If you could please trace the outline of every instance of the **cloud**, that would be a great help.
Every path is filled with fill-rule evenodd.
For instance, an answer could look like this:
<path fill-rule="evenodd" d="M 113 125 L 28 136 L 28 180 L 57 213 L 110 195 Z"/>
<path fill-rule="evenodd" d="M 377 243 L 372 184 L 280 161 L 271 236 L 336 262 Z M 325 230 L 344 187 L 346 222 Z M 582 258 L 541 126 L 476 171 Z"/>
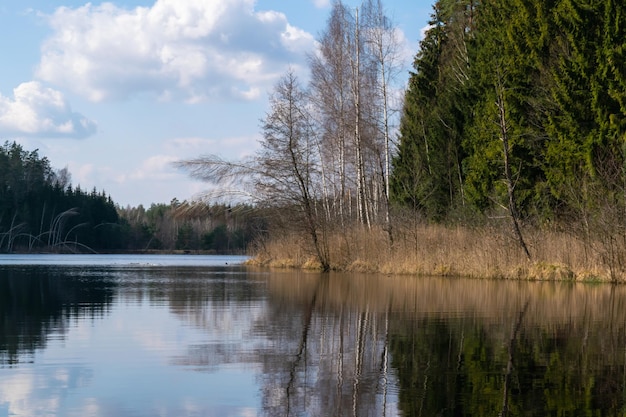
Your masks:
<path fill-rule="evenodd" d="M 330 6 L 330 0 L 313 0 L 315 7 L 320 8 L 325 8 Z"/>
<path fill-rule="evenodd" d="M 157 0 L 152 7 L 121 8 L 110 3 L 98 5 L 87 4 L 78 8 L 60 7 L 47 19 L 54 33 L 43 43 L 41 59 L 36 71 L 37 78 L 71 90 L 95 102 L 112 99 L 122 99 L 146 93 L 155 95 L 164 100 L 182 99 L 193 102 L 214 98 L 256 99 L 288 66 L 305 63 L 305 53 L 313 50 L 314 44 L 313 36 L 289 24 L 284 14 L 272 11 L 255 11 L 256 0 Z"/>
<path fill-rule="evenodd" d="M 427 24 L 427 25 L 421 28 L 420 31 L 420 36 L 419 40 L 421 41 L 421 40 L 425 39 L 427 32 L 434 28 L 435 26 L 432 24 Z"/>
<path fill-rule="evenodd" d="M 129 179 L 136 180 L 143 180 L 148 179 L 161 181 L 175 179 L 181 175 L 178 173 L 172 165 L 178 158 L 171 155 L 155 155 L 149 157 L 142 162 L 142 164 L 129 175 Z"/>
<path fill-rule="evenodd" d="M 33 137 L 62 137 L 83 138 L 96 133 L 96 123 L 78 113 L 73 112 L 69 104 L 62 93 L 51 88 L 45 87 L 40 82 L 32 81 L 21 84 L 13 90 L 13 98 L 7 97 L 0 94 L 0 134 L 9 136 L 13 135 Z"/>
<path fill-rule="evenodd" d="M 393 35 L 399 46 L 398 53 L 399 64 L 403 67 L 412 63 L 414 59 L 415 53 L 419 48 L 419 40 L 413 42 L 408 39 L 404 31 L 398 28 L 396 28 Z"/>

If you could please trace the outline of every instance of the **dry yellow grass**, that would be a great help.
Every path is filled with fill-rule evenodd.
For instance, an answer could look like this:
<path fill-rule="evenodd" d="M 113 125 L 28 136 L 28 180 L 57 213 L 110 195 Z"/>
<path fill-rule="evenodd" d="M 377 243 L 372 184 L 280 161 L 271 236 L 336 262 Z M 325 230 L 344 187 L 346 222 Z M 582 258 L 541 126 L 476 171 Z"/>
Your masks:
<path fill-rule="evenodd" d="M 474 229 L 461 226 L 448 227 L 440 225 L 427 225 L 421 224 L 408 227 L 396 226 L 394 244 L 390 246 L 387 233 L 379 228 L 368 229 L 358 226 L 329 234 L 325 240 L 329 248 L 331 269 L 338 271 L 369 272 L 392 274 L 451 276 L 498 279 L 593 281 L 626 281 L 626 272 L 612 264 L 608 264 L 601 244 L 584 242 L 569 234 L 550 231 L 526 230 L 526 238 L 533 259 L 529 261 L 508 229 L 482 228 Z M 252 264 L 283 268 L 319 269 L 320 265 L 306 236 L 295 234 L 285 234 L 261 243 L 254 248 Z"/>

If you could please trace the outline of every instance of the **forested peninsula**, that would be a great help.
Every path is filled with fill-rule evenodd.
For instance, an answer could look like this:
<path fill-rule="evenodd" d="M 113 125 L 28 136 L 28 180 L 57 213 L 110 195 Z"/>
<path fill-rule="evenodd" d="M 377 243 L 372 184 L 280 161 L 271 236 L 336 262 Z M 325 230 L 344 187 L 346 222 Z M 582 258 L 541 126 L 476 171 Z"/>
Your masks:
<path fill-rule="evenodd" d="M 431 19 L 414 57 L 408 85 L 402 85 L 400 32 L 389 17 L 381 0 L 366 0 L 356 9 L 335 0 L 325 28 L 318 36 L 318 49 L 310 53 L 307 77 L 288 69 L 271 91 L 267 113 L 261 121 L 261 150 L 243 160 L 226 160 L 215 154 L 176 163 L 193 177 L 209 182 L 213 191 L 201 202 L 177 202 L 143 208 L 119 207 L 101 191 L 85 192 L 69 183 L 66 171 L 51 170 L 47 160 L 7 142 L 0 154 L 0 251 L 65 250 L 169 250 L 248 251 L 260 265 L 319 269 L 494 278 L 621 282 L 626 280 L 626 3 L 612 0 L 440 0 L 433 4 Z"/>
<path fill-rule="evenodd" d="M 401 105 L 395 103 L 399 56 L 398 33 L 380 0 L 368 0 L 355 10 L 336 0 L 324 31 L 318 35 L 319 49 L 309 59 L 310 79 L 305 84 L 290 70 L 277 84 L 270 99 L 269 110 L 262 122 L 262 151 L 244 161 L 226 161 L 214 154 L 179 164 L 194 176 L 251 196 L 255 204 L 274 211 L 267 238 L 253 252 L 261 264 L 347 270 L 501 278 L 624 281 L 625 276 L 626 224 L 626 3 L 617 1 L 565 0 L 443 0 L 435 2 L 430 22 L 418 49 Z"/>

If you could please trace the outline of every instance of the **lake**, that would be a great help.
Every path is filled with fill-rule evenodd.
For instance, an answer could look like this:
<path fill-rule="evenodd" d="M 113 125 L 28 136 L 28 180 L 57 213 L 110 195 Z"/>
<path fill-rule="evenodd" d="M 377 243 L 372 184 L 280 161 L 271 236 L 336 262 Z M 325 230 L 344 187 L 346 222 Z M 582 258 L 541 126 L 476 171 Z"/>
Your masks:
<path fill-rule="evenodd" d="M 407 416 L 590 415 L 617 416 L 626 413 L 626 286 L 452 279 L 264 270 L 240 265 L 245 257 L 178 255 L 0 255 L 0 417 L 11 416 L 134 416 Z"/>

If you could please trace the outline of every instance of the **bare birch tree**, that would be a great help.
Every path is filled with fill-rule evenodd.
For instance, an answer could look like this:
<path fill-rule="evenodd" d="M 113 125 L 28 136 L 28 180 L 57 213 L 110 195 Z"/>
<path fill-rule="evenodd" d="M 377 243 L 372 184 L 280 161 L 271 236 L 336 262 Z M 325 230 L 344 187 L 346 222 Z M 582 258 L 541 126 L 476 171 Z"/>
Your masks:
<path fill-rule="evenodd" d="M 321 34 L 319 40 L 319 49 L 310 58 L 311 80 L 311 88 L 320 122 L 322 142 L 321 147 L 322 164 L 326 167 L 325 172 L 330 173 L 328 181 L 333 193 L 332 197 L 334 212 L 342 224 L 348 215 L 348 177 L 350 173 L 350 165 L 347 155 L 349 151 L 349 139 L 352 128 L 351 115 L 353 111 L 350 88 L 350 68 L 349 64 L 350 36 L 350 28 L 345 24 L 349 19 L 350 13 L 341 2 L 335 2 L 325 30 Z"/>
<path fill-rule="evenodd" d="M 393 235 L 391 227 L 389 195 L 390 197 L 390 188 L 389 184 L 391 151 L 392 110 L 391 105 L 392 85 L 399 72 L 400 62 L 400 46 L 396 30 L 389 18 L 385 14 L 384 8 L 381 0 L 367 0 L 364 6 L 364 13 L 367 29 L 367 45 L 375 65 L 375 69 L 378 74 L 376 85 L 380 101 L 380 113 L 381 117 L 378 124 L 383 140 L 383 168 L 382 173 L 384 180 L 384 195 L 385 223 L 391 244 L 393 242 Z"/>
<path fill-rule="evenodd" d="M 362 63 L 363 39 L 361 35 L 361 31 L 358 7 L 355 11 L 353 47 L 353 55 L 350 62 L 352 71 L 351 85 L 354 103 L 354 143 L 355 155 L 357 198 L 357 206 L 359 223 L 367 225 L 368 229 L 371 225 L 370 210 L 367 194 L 365 170 L 363 131 L 362 126 L 362 107 L 361 103 L 362 89 L 364 85 L 362 78 L 363 78 Z"/>
<path fill-rule="evenodd" d="M 315 206 L 320 199 L 319 187 L 320 183 L 319 161 L 317 149 L 317 137 L 313 127 L 313 119 L 309 110 L 307 93 L 300 86 L 294 73 L 290 70 L 278 83 L 270 99 L 270 110 L 263 123 L 263 137 L 261 159 L 262 172 L 274 173 L 269 176 L 262 176 L 257 186 L 274 198 L 278 196 L 290 196 L 289 199 L 299 207 L 300 216 L 304 222 L 323 270 L 329 270 L 329 251 L 321 232 L 324 223 L 323 216 L 319 217 Z"/>
<path fill-rule="evenodd" d="M 392 125 L 392 113 L 390 104 L 391 84 L 398 71 L 398 43 L 395 29 L 385 15 L 381 0 L 368 0 L 361 9 L 350 10 L 340 1 L 335 1 L 326 29 L 319 38 L 319 49 L 311 59 L 311 89 L 314 95 L 323 132 L 322 161 L 328 172 L 337 172 L 333 188 L 339 195 L 332 199 L 338 203 L 337 211 L 342 221 L 354 215 L 353 220 L 368 226 L 377 222 L 383 210 L 386 227 L 391 235 L 389 208 L 389 183 Z"/>
<path fill-rule="evenodd" d="M 254 156 L 245 160 L 234 162 L 225 161 L 214 155 L 178 162 L 178 166 L 189 171 L 193 177 L 211 182 L 216 185 L 228 187 L 235 184 L 240 192 L 249 193 L 258 203 L 271 205 L 283 213 L 289 213 L 288 225 L 295 229 L 303 226 L 310 239 L 321 268 L 326 272 L 330 267 L 330 259 L 328 247 L 323 231 L 324 223 L 323 216 L 318 217 L 316 205 L 320 199 L 320 193 L 318 187 L 320 183 L 319 162 L 316 137 L 309 108 L 307 94 L 300 85 L 294 73 L 291 70 L 278 81 L 270 98 L 270 109 L 262 123 L 263 138 L 259 152 Z"/>

